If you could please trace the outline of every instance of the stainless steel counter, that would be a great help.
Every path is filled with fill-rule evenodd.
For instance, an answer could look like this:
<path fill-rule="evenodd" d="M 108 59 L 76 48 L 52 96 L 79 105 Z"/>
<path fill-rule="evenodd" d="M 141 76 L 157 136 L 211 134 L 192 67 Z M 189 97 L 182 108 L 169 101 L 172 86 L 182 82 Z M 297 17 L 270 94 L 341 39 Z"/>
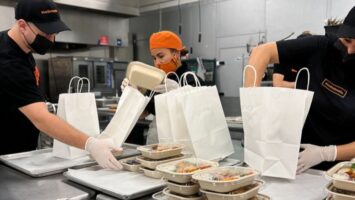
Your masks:
<path fill-rule="evenodd" d="M 0 164 L 0 175 L 1 185 L 0 189 L 1 199 L 14 200 L 38 200 L 61 199 L 73 199 L 77 200 L 84 199 L 93 199 L 95 196 L 95 191 L 81 186 L 72 182 L 67 181 L 62 174 L 39 178 L 33 178 L 20 172 L 16 170 Z"/>

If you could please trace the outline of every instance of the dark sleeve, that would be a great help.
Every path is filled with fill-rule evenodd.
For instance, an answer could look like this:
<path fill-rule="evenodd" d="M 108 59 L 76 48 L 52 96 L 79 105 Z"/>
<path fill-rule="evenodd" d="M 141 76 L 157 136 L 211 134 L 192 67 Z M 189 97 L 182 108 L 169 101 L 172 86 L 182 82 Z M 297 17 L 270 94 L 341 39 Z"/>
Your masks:
<path fill-rule="evenodd" d="M 284 66 L 280 64 L 274 64 L 273 73 L 276 73 L 280 74 L 285 75 L 287 67 L 288 66 Z"/>
<path fill-rule="evenodd" d="M 154 98 L 155 94 L 151 99 L 146 108 L 146 111 L 154 115 L 155 115 L 155 105 Z"/>
<path fill-rule="evenodd" d="M 297 39 L 281 41 L 277 42 L 277 47 L 279 59 L 280 64 L 283 66 L 307 66 L 307 65 L 314 54 L 314 53 L 319 51 L 319 49 L 324 45 L 322 44 L 327 44 L 327 39 L 323 36 L 308 36 L 310 37 L 306 37 Z"/>
<path fill-rule="evenodd" d="M 43 102 L 44 100 L 41 94 L 39 89 L 36 84 L 35 78 L 29 67 L 18 64 L 11 64 L 11 66 L 7 66 L 2 69 L 6 69 L 6 72 L 1 72 L 0 75 L 1 94 L 2 98 L 6 98 L 9 103 L 17 108 L 21 107 L 37 102 Z"/>

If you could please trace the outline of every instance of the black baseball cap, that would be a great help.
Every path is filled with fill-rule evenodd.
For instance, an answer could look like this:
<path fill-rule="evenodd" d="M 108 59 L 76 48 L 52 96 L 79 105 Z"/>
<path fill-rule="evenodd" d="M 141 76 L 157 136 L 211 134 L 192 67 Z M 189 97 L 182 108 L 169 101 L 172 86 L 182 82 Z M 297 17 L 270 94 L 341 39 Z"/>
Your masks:
<path fill-rule="evenodd" d="M 343 38 L 355 38 L 355 5 L 349 12 L 345 19 L 344 20 L 343 24 L 340 26 L 337 32 L 337 36 Z"/>
<path fill-rule="evenodd" d="M 19 0 L 15 8 L 15 17 L 17 20 L 22 19 L 28 22 L 32 22 L 34 24 L 42 31 L 47 34 L 51 34 L 58 33 L 63 31 L 70 30 L 66 24 L 62 21 L 61 21 L 58 9 L 56 5 L 53 1 L 49 0 Z"/>

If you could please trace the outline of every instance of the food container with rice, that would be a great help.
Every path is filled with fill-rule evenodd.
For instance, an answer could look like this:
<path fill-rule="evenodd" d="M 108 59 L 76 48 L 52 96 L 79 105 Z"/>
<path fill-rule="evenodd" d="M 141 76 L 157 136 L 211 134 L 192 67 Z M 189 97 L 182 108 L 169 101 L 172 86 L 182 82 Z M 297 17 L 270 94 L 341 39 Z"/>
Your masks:
<path fill-rule="evenodd" d="M 138 172 L 140 167 L 141 167 L 141 166 L 140 162 L 136 160 L 136 157 L 129 157 L 131 158 L 127 158 L 119 160 L 119 161 L 122 165 L 125 170 L 134 172 Z"/>
<path fill-rule="evenodd" d="M 137 150 L 141 152 L 143 157 L 144 157 L 157 160 L 162 159 L 168 158 L 180 155 L 183 149 L 183 145 L 179 144 L 151 144 L 153 145 L 149 145 L 137 147 Z"/>
<path fill-rule="evenodd" d="M 332 184 L 334 183 L 329 183 L 326 188 L 327 192 L 332 195 L 331 199 L 338 200 L 355 200 L 355 192 L 341 189 L 337 188 Z"/>
<path fill-rule="evenodd" d="M 170 181 L 178 183 L 187 183 L 191 182 L 193 174 L 210 168 L 213 167 L 217 167 L 219 163 L 212 161 L 204 160 L 197 158 L 188 158 L 180 160 L 171 162 L 163 164 L 157 166 L 156 170 L 162 173 L 164 178 L 165 178 Z"/>
<path fill-rule="evenodd" d="M 177 193 L 175 194 L 183 195 L 187 196 L 197 194 L 199 191 L 199 185 L 196 183 L 191 182 L 189 183 L 182 184 L 176 183 L 169 181 L 166 182 L 167 186 L 172 193 Z"/>
<path fill-rule="evenodd" d="M 193 179 L 198 181 L 200 187 L 204 190 L 210 190 L 208 191 L 223 193 L 232 191 L 250 184 L 255 180 L 255 177 L 259 174 L 251 168 L 245 167 L 227 166 L 225 167 L 218 167 L 209 169 L 202 172 L 197 173 L 192 176 Z"/>
<path fill-rule="evenodd" d="M 177 194 L 172 192 L 167 188 L 166 187 L 163 191 L 163 193 L 167 196 L 169 200 L 203 200 L 204 198 L 203 196 L 198 194 L 186 196 L 181 196 Z"/>
<path fill-rule="evenodd" d="M 180 154 L 180 155 L 172 157 L 165 159 L 156 160 L 148 158 L 141 156 L 139 156 L 135 159 L 140 162 L 143 167 L 150 169 L 156 169 L 156 166 L 162 164 L 173 161 L 178 160 L 185 158 L 186 157 L 182 154 Z"/>
<path fill-rule="evenodd" d="M 219 193 L 201 189 L 199 190 L 204 194 L 205 194 L 208 200 L 246 200 L 254 197 L 258 195 L 258 192 L 261 187 L 264 183 L 264 181 L 258 180 L 254 180 L 252 183 L 252 184 L 242 187 L 227 193 Z"/>
<path fill-rule="evenodd" d="M 355 162 L 353 161 L 346 161 L 348 162 L 343 162 L 339 163 L 327 171 L 325 174 L 328 179 L 331 179 L 334 186 L 335 187 L 339 189 L 351 191 L 355 192 Z"/>
<path fill-rule="evenodd" d="M 149 169 L 142 167 L 140 167 L 140 170 L 142 170 L 145 176 L 150 177 L 155 179 L 159 179 L 162 178 L 162 174 L 158 171 Z"/>

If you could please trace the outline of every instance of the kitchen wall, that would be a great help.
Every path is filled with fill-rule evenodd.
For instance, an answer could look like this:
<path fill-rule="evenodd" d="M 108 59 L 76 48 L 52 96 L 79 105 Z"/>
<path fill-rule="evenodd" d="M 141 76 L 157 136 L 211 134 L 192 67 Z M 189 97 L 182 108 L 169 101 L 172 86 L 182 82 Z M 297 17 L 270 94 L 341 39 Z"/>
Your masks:
<path fill-rule="evenodd" d="M 88 44 L 91 45 L 87 49 L 70 50 L 55 52 L 51 55 L 48 54 L 43 56 L 37 55 L 35 53 L 35 58 L 40 60 L 47 59 L 51 56 L 74 56 L 97 57 L 110 57 L 110 48 L 106 46 L 97 46 L 100 35 L 108 35 L 110 45 L 115 45 L 117 39 L 122 39 L 122 47 L 112 47 L 111 50 L 113 57 L 123 60 L 132 60 L 132 51 L 129 44 L 129 19 L 127 16 L 123 16 L 93 11 L 94 10 L 81 9 L 74 7 L 64 6 L 60 6 L 61 18 L 72 30 L 63 32 L 57 35 L 56 41 L 60 42 Z M 14 14 L 14 9 L 15 1 L 11 0 L 0 0 L 0 30 L 5 30 L 10 28 L 15 23 Z"/>
<path fill-rule="evenodd" d="M 192 48 L 192 52 L 191 57 L 216 58 L 225 61 L 225 65 L 218 68 L 217 72 L 217 84 L 219 91 L 224 93 L 227 96 L 239 96 L 238 88 L 242 85 L 241 74 L 242 76 L 242 68 L 247 61 L 248 55 L 248 51 L 247 44 L 252 47 L 261 42 L 281 40 L 293 33 L 290 38 L 294 38 L 305 30 L 309 30 L 315 34 L 324 34 L 324 23 L 325 19 L 333 17 L 344 18 L 348 12 L 354 5 L 354 0 L 300 0 L 296 1 L 286 0 L 201 0 L 201 16 L 202 42 L 198 43 L 199 23 L 199 14 L 198 3 L 194 3 L 181 6 L 182 10 L 182 32 L 181 36 L 185 45 L 188 49 Z M 148 46 L 148 40 L 151 33 L 164 29 L 171 30 L 177 33 L 178 29 L 179 20 L 177 7 L 162 9 L 161 22 L 160 19 L 159 10 L 145 13 L 141 13 L 140 17 L 130 18 L 130 32 L 138 34 L 139 60 L 152 64 L 152 60 L 149 55 Z"/>

